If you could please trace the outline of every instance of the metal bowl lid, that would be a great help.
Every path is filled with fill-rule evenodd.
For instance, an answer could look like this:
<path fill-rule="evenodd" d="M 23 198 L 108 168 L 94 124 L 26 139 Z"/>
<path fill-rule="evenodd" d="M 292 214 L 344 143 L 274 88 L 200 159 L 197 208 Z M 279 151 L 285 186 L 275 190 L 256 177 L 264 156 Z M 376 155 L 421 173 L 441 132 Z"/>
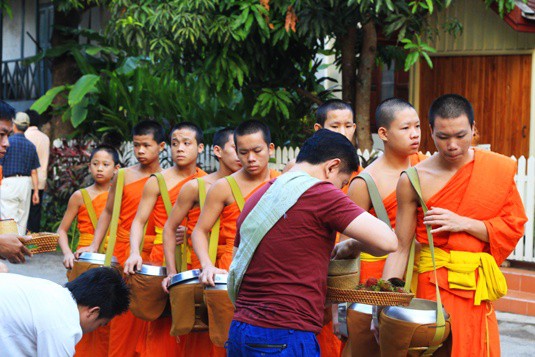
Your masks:
<path fill-rule="evenodd" d="M 388 316 L 399 320 L 421 324 L 430 324 L 436 322 L 436 302 L 434 301 L 423 299 L 413 298 L 409 306 L 405 307 L 397 306 L 388 306 L 382 311 Z M 449 316 L 444 309 L 444 313 L 446 320 Z"/>
<path fill-rule="evenodd" d="M 214 278 L 214 280 L 215 286 L 206 286 L 205 289 L 210 290 L 228 290 L 227 288 L 228 274 L 216 274 Z"/>
<path fill-rule="evenodd" d="M 169 287 L 180 284 L 195 284 L 199 282 L 198 277 L 200 273 L 200 269 L 196 269 L 192 270 L 186 271 L 173 275 L 170 280 Z"/>
<path fill-rule="evenodd" d="M 141 268 L 141 270 L 136 271 L 136 273 L 144 275 L 155 276 L 167 276 L 167 272 L 166 267 L 158 266 L 153 265 L 143 264 Z"/>
<path fill-rule="evenodd" d="M 90 262 L 98 264 L 104 264 L 105 259 L 106 255 L 101 253 L 82 252 L 77 260 Z M 117 259 L 114 255 L 111 260 L 112 264 L 118 264 L 118 260 Z"/>
<path fill-rule="evenodd" d="M 372 315 L 372 311 L 373 307 L 374 306 L 360 303 L 352 303 L 348 308 L 348 310 L 352 310 L 360 312 L 366 314 Z"/>

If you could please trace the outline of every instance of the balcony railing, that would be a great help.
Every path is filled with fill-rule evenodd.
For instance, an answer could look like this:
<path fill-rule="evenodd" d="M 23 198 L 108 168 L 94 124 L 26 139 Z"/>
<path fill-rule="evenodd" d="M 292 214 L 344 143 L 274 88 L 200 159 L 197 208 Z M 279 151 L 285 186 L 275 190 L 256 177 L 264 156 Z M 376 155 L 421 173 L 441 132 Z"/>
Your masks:
<path fill-rule="evenodd" d="M 25 59 L 17 59 L 15 60 L 3 61 L 1 65 L 1 91 L 2 99 L 13 100 L 29 100 L 38 98 L 44 94 L 51 86 L 52 80 L 49 63 L 44 59 L 38 62 L 30 63 L 26 63 Z"/>

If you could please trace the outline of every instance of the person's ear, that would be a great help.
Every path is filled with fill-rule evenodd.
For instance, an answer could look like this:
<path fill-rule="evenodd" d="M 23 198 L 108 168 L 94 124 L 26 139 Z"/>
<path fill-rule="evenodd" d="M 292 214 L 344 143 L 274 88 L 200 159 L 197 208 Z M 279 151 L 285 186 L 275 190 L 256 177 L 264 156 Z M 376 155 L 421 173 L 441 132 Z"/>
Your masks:
<path fill-rule="evenodd" d="M 379 138 L 383 141 L 388 141 L 388 136 L 387 138 L 388 130 L 384 127 L 380 127 L 378 130 L 378 134 Z"/>
<path fill-rule="evenodd" d="M 165 144 L 166 146 L 165 142 L 161 142 L 159 145 L 160 149 L 159 147 L 159 152 L 163 152 L 164 148 L 165 150 Z"/>
<path fill-rule="evenodd" d="M 203 152 L 204 148 L 204 144 L 202 143 L 198 145 L 198 152 L 199 154 Z"/>
<path fill-rule="evenodd" d="M 320 124 L 316 123 L 314 125 L 314 131 L 317 131 L 323 128 L 322 127 Z"/>
<path fill-rule="evenodd" d="M 85 311 L 84 312 L 85 318 L 88 320 L 95 320 L 99 318 L 100 312 L 100 307 L 96 306 L 94 307 L 86 307 Z"/>
<path fill-rule="evenodd" d="M 273 143 L 270 143 L 268 147 L 269 151 L 270 158 L 271 157 L 272 157 L 274 153 L 275 149 L 275 147 Z"/>
<path fill-rule="evenodd" d="M 336 158 L 330 160 L 326 162 L 324 168 L 325 172 L 324 173 L 326 178 L 329 179 L 338 174 L 340 168 L 341 162 L 340 158 Z"/>
<path fill-rule="evenodd" d="M 213 152 L 215 157 L 219 159 L 221 159 L 222 155 L 222 150 L 223 150 L 220 146 L 216 145 L 214 146 L 213 147 Z"/>

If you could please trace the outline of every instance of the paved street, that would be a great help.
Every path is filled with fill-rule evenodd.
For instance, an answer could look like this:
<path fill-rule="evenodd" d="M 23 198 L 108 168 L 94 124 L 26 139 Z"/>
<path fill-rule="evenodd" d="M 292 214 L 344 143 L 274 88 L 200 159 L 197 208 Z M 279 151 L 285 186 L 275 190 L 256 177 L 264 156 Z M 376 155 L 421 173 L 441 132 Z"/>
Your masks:
<path fill-rule="evenodd" d="M 500 328 L 502 352 L 502 356 L 507 357 L 530 357 L 535 355 L 535 317 L 524 316 L 497 312 Z M 18 265 L 7 263 L 9 272 L 49 279 L 61 284 L 66 282 L 65 270 L 62 264 L 62 253 L 47 253 L 34 256 L 24 264 Z"/>

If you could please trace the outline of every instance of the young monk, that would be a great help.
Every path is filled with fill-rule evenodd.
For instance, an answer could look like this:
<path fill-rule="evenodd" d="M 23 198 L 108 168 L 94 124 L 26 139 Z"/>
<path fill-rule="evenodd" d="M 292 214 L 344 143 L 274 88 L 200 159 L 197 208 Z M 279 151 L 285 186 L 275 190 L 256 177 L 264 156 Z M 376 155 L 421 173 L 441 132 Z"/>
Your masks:
<path fill-rule="evenodd" d="M 64 255 L 63 265 L 68 269 L 73 269 L 74 255 L 68 243 L 68 232 L 74 219 L 77 218 L 77 225 L 80 235 L 77 248 L 86 247 L 91 244 L 96 223 L 104 208 L 107 199 L 111 181 L 119 168 L 119 157 L 117 152 L 113 147 L 106 145 L 98 145 L 90 155 L 89 171 L 95 183 L 84 189 L 78 190 L 70 197 L 67 208 L 58 230 L 59 239 L 58 243 Z M 109 333 L 109 326 L 103 326 L 90 333 L 85 334 L 76 346 L 76 356 L 99 356 L 106 357 L 108 353 Z M 93 219 L 90 217 L 94 214 Z"/>
<path fill-rule="evenodd" d="M 384 154 L 377 159 L 363 171 L 360 175 L 369 175 L 375 184 L 387 214 L 391 227 L 394 229 L 397 209 L 396 192 L 397 182 L 402 171 L 409 167 L 414 165 L 426 157 L 422 154 L 417 154 L 420 142 L 420 122 L 417 112 L 411 104 L 401 99 L 392 98 L 384 101 L 377 107 L 375 117 L 379 138 L 384 142 Z M 347 322 L 349 330 L 349 342 L 344 346 L 343 356 L 379 356 L 379 349 L 374 337 L 370 330 L 372 315 L 363 312 L 350 310 L 347 316 Z M 367 184 L 361 176 L 357 176 L 350 185 L 348 195 L 352 201 L 362 208 L 377 216 L 370 197 Z M 360 283 L 365 282 L 369 277 L 381 278 L 386 257 L 375 257 L 366 253 L 360 253 Z M 342 241 L 348 238 L 342 235 Z"/>
<path fill-rule="evenodd" d="M 199 197 L 199 180 L 204 180 L 206 191 L 216 181 L 233 173 L 240 169 L 241 164 L 237 157 L 233 136 L 234 129 L 226 128 L 218 131 L 214 134 L 213 143 L 214 155 L 219 163 L 219 169 L 215 172 L 198 180 L 192 180 L 185 184 L 181 190 L 176 201 L 171 214 L 165 225 L 163 237 L 164 243 L 164 251 L 167 264 L 168 277 L 162 282 L 164 290 L 168 293 L 167 286 L 170 278 L 177 273 L 175 266 L 176 262 L 174 252 L 177 245 L 175 235 L 177 228 L 187 220 L 187 236 L 191 235 L 200 214 Z M 213 346 L 208 333 L 196 332 L 180 338 L 183 343 L 183 356 L 197 355 L 202 356 L 226 356 L 225 348 Z M 190 242 L 188 248 L 191 253 L 191 264 L 188 265 L 188 269 L 201 269 L 200 263 L 193 251 Z M 219 239 L 218 251 L 216 265 L 217 266 L 220 258 L 226 247 L 225 242 Z"/>
<path fill-rule="evenodd" d="M 206 175 L 204 171 L 200 170 L 196 165 L 198 154 L 202 152 L 204 148 L 202 131 L 197 125 L 187 122 L 183 122 L 174 126 L 170 132 L 172 159 L 174 163 L 173 167 L 167 169 L 162 172 L 168 191 L 171 204 L 174 204 L 182 187 L 191 180 Z M 140 270 L 143 262 L 139 248 L 143 237 L 143 229 L 151 214 L 154 214 L 156 235 L 149 262 L 154 265 L 162 265 L 164 261 L 163 257 L 162 236 L 163 228 L 168 217 L 160 192 L 157 177 L 150 177 L 145 184 L 142 197 L 138 207 L 137 213 L 132 224 L 130 236 L 130 255 L 123 267 L 126 275 L 135 274 L 135 270 Z M 176 339 L 168 334 L 172 323 L 170 317 L 164 317 L 148 323 L 146 344 L 142 351 L 141 356 L 174 356 L 178 351 L 178 345 Z M 170 266 L 168 261 L 166 266 Z"/>
<path fill-rule="evenodd" d="M 352 142 L 355 134 L 356 126 L 354 119 L 354 114 L 353 109 L 350 104 L 338 99 L 331 99 L 319 106 L 316 111 L 316 122 L 314 125 L 314 131 L 317 131 L 322 128 L 342 134 Z M 294 160 L 289 161 L 283 170 L 283 173 L 288 172 L 295 164 L 295 158 Z M 351 179 L 357 176 L 362 169 L 359 165 L 357 170 L 351 175 Z M 349 184 L 342 186 L 342 191 L 347 194 L 349 186 Z"/>
<path fill-rule="evenodd" d="M 384 278 L 403 277 L 411 242 L 416 232 L 416 239 L 423 245 L 420 255 L 417 297 L 436 300 L 435 282 L 425 225 L 431 226 L 435 249 L 438 283 L 443 304 L 451 319 L 452 356 L 500 356 L 498 324 L 491 301 L 499 297 L 506 289 L 506 282 L 498 267 L 509 255 L 524 232 L 524 225 L 527 221 L 523 205 L 515 184 L 516 163 L 509 158 L 495 153 L 470 148 L 474 126 L 473 109 L 468 100 L 457 94 L 448 94 L 438 98 L 432 103 L 429 114 L 431 132 L 437 151 L 434 155 L 415 166 L 420 182 L 424 201 L 429 209 L 424 216 L 417 194 L 405 173 L 401 175 L 397 187 L 398 207 L 395 230 L 399 240 L 399 249 L 388 256 L 383 275 Z M 484 277 L 487 283 L 476 288 L 478 281 Z M 464 285 L 462 290 L 453 281 L 464 275 L 457 283 Z M 467 266 L 472 266 L 467 273 Z"/>
<path fill-rule="evenodd" d="M 159 153 L 165 149 L 165 135 L 161 125 L 153 121 L 142 121 L 134 127 L 133 132 L 134 154 L 139 163 L 125 169 L 125 177 L 120 214 L 117 230 L 117 239 L 113 255 L 117 258 L 120 264 L 124 264 L 130 251 L 130 229 L 141 199 L 144 185 L 152 174 L 161 171 L 159 160 Z M 110 325 L 110 335 L 109 356 L 135 356 L 136 344 L 145 332 L 146 322 L 135 318 L 129 310 L 128 312 L 113 319 Z M 105 208 L 99 219 L 93 241 L 90 246 L 77 250 L 78 254 L 84 251 L 96 252 L 110 225 L 117 182 L 114 178 L 108 197 Z"/>
<path fill-rule="evenodd" d="M 203 284 L 213 285 L 213 278 L 215 274 L 226 273 L 229 269 L 232 257 L 236 232 L 236 221 L 241 211 L 234 196 L 229 182 L 225 177 L 214 182 L 207 194 L 205 206 L 193 231 L 192 236 L 193 247 L 202 268 L 202 272 L 199 279 Z M 272 178 L 278 176 L 278 172 L 270 171 L 268 166 L 269 158 L 273 151 L 274 147 L 272 143 L 269 128 L 259 121 L 251 120 L 240 124 L 234 131 L 234 140 L 238 157 L 242 165 L 241 169 L 228 177 L 235 180 L 242 196 L 245 201 L 257 190 Z M 225 239 L 226 249 L 221 255 L 219 266 L 215 268 L 210 259 L 208 249 L 208 242 L 210 230 L 220 216 L 220 240 Z"/>

